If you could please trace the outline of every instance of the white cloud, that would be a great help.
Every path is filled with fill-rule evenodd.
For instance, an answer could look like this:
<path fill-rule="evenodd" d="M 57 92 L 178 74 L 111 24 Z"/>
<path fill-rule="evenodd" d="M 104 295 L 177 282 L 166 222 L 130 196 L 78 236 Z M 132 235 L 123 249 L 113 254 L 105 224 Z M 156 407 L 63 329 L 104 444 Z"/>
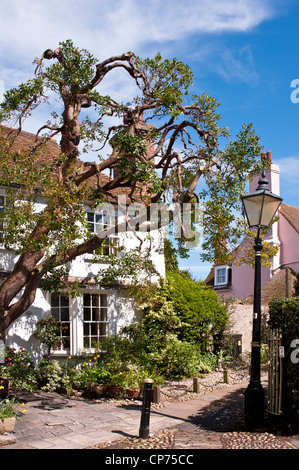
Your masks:
<path fill-rule="evenodd" d="M 218 71 L 226 81 L 232 81 L 237 80 L 238 82 L 253 83 L 257 81 L 260 75 L 255 71 L 254 63 L 250 47 L 249 45 L 246 45 L 241 48 L 237 48 L 234 50 L 226 48 L 223 50 L 221 59 L 216 67 Z"/>
<path fill-rule="evenodd" d="M 151 0 L 151 2 L 142 2 L 135 0 L 85 0 L 84 5 L 78 0 L 53 0 L 48 3 L 37 0 L 2 0 L 0 6 L 1 29 L 0 42 L 3 58 L 16 68 L 23 66 L 36 56 L 40 56 L 45 49 L 57 47 L 59 41 L 70 38 L 81 47 L 85 47 L 92 51 L 99 59 L 133 49 L 139 53 L 145 51 L 151 42 L 177 41 L 193 33 L 218 33 L 232 31 L 248 31 L 273 15 L 267 0 L 209 0 L 186 0 L 182 2 L 178 0 Z"/>
<path fill-rule="evenodd" d="M 2 102 L 4 91 L 5 93 L 4 81 L 2 80 L 0 80 L 0 103 Z"/>
<path fill-rule="evenodd" d="M 280 168 L 280 178 L 284 180 L 295 180 L 297 183 L 298 177 L 299 155 L 297 156 L 290 156 L 288 157 L 275 159 L 274 163 L 278 165 Z"/>
<path fill-rule="evenodd" d="M 269 0 L 200 0 L 152 0 L 148 3 L 137 0 L 85 0 L 84 4 L 78 0 L 53 0 L 49 3 L 38 0 L 1 0 L 0 5 L 1 30 L 0 37 L 1 56 L 0 61 L 0 79 L 7 90 L 32 76 L 34 69 L 32 62 L 35 57 L 40 57 L 46 48 L 57 48 L 60 41 L 70 38 L 80 47 L 88 49 L 99 60 L 131 50 L 142 56 L 152 55 L 158 50 L 183 60 L 182 54 L 188 40 L 195 34 L 200 35 L 247 31 L 273 16 L 273 10 Z M 132 79 L 128 79 L 124 71 L 118 71 L 118 74 L 109 74 L 109 80 L 103 82 L 102 93 L 111 93 L 112 89 L 116 95 L 120 95 L 120 101 L 126 101 L 137 93 Z M 235 65 L 235 74 L 243 78 L 254 73 L 253 63 L 250 59 L 250 51 L 246 50 L 237 55 L 226 52 L 228 60 Z M 228 69 L 223 68 L 219 71 L 224 75 L 228 73 Z M 220 57 L 221 51 L 214 53 Z"/>

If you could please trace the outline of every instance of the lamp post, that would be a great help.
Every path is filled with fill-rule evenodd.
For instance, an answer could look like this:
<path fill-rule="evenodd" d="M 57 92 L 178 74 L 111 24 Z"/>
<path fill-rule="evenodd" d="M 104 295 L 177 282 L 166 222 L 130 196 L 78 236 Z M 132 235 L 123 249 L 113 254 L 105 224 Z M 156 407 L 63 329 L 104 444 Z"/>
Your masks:
<path fill-rule="evenodd" d="M 261 262 L 262 240 L 259 235 L 262 227 L 269 227 L 282 201 L 281 197 L 272 193 L 268 187 L 268 182 L 265 178 L 265 171 L 263 171 L 257 190 L 241 198 L 249 227 L 253 227 L 257 228 L 257 235 L 255 239 L 255 265 L 254 288 L 253 322 L 252 333 L 250 382 L 245 392 L 245 400 L 244 409 L 245 425 L 247 429 L 252 429 L 261 425 L 264 413 L 264 391 L 261 383 L 260 370 L 261 320 Z"/>

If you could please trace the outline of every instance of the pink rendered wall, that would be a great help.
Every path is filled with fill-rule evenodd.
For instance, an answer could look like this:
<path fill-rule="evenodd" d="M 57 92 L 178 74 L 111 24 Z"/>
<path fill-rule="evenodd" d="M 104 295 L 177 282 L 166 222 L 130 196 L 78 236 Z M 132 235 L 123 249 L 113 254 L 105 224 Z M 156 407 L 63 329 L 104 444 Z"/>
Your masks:
<path fill-rule="evenodd" d="M 280 246 L 280 263 L 283 267 L 287 265 L 293 269 L 297 272 L 299 272 L 299 236 L 298 232 L 294 229 L 284 217 L 281 213 L 280 215 L 278 226 L 278 233 L 281 245 Z"/>
<path fill-rule="evenodd" d="M 253 296 L 254 290 L 254 268 L 247 264 L 233 264 L 231 268 L 232 270 L 232 275 L 231 279 L 232 281 L 231 288 L 228 290 L 222 291 L 221 294 L 232 296 L 238 299 L 245 299 Z M 261 281 L 262 287 L 270 278 L 270 268 L 262 266 L 261 273 Z M 243 241 L 241 249 L 237 255 L 239 259 L 244 256 L 244 252 L 247 246 L 251 242 L 248 238 Z"/>
<path fill-rule="evenodd" d="M 245 299 L 249 297 L 253 297 L 254 289 L 254 269 L 247 265 L 240 265 L 242 266 L 232 265 L 232 285 L 229 290 L 221 291 L 221 295 L 233 296 L 238 299 Z M 262 281 L 262 287 L 270 278 L 270 268 L 262 267 L 261 277 Z"/>

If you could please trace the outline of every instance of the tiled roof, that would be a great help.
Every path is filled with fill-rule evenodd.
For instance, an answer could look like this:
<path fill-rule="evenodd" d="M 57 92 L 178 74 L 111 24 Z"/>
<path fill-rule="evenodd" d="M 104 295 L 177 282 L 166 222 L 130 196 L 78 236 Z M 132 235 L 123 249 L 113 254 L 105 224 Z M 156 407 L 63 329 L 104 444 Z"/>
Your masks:
<path fill-rule="evenodd" d="M 0 132 L 1 136 L 15 138 L 12 147 L 12 151 L 16 152 L 20 152 L 24 150 L 34 146 L 38 142 L 42 142 L 43 138 L 39 137 L 36 138 L 36 135 L 25 131 L 21 131 L 17 136 L 18 130 L 14 129 L 1 125 L 0 126 Z M 50 139 L 47 143 L 45 150 L 45 156 L 48 158 L 52 158 L 59 155 L 60 151 L 59 145 L 57 143 L 54 139 Z"/>
<path fill-rule="evenodd" d="M 35 146 L 37 141 L 42 142 L 42 137 L 36 137 L 36 135 L 22 130 L 19 134 L 17 130 L 6 126 L 0 125 L 0 135 L 7 137 L 15 137 L 13 143 L 11 150 L 13 152 L 21 152 Z M 48 160 L 58 156 L 61 151 L 60 147 L 56 140 L 52 139 L 49 139 L 40 158 Z M 126 188 L 116 188 L 108 192 L 114 196 L 125 195 L 128 195 L 130 189 Z M 97 189 L 98 179 L 96 174 L 88 179 L 88 185 L 93 189 Z M 110 178 L 102 172 L 99 176 L 100 184 L 104 184 L 110 181 Z M 85 163 L 78 159 L 78 166 L 81 167 Z M 108 200 L 114 201 L 116 199 L 108 197 Z M 134 195 L 137 200 L 139 195 Z M 128 203 L 132 202 L 128 198 Z"/>
<path fill-rule="evenodd" d="M 282 203 L 280 207 L 279 211 L 291 225 L 299 234 L 299 208 Z"/>

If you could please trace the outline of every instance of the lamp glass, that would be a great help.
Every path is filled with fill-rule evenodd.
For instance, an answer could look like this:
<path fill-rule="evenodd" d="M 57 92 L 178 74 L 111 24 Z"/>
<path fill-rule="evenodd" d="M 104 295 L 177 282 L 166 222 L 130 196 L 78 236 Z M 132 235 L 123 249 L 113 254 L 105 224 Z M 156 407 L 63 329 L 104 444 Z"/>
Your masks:
<path fill-rule="evenodd" d="M 251 195 L 245 196 L 243 199 L 243 203 L 245 210 L 249 227 L 259 226 L 268 227 L 276 213 L 281 203 L 281 198 L 271 194 L 263 191 L 259 193 L 257 192 Z"/>

